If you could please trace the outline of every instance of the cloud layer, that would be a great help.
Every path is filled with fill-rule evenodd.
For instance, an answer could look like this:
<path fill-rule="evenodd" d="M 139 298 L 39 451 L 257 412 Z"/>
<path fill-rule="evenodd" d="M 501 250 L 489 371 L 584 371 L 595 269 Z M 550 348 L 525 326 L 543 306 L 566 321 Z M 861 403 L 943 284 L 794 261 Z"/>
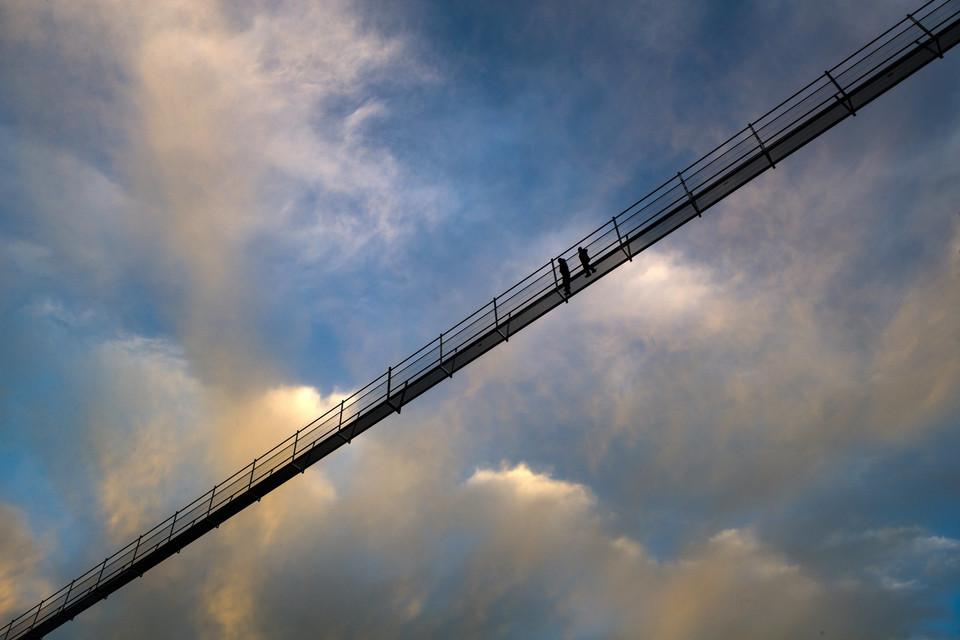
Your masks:
<path fill-rule="evenodd" d="M 583 5 L 577 2 L 448 6 L 422 0 L 372 7 L 360 2 L 133 2 L 51 0 L 7 3 L 0 10 L 0 470 L 0 615 L 14 616 L 241 467 L 452 324 L 915 7 L 897 3 L 746 3 L 721 12 L 708 3 Z M 143 638 L 404 637 L 724 638 L 729 637 L 949 637 L 956 632 L 960 542 L 954 460 L 960 404 L 960 120 L 951 54 L 896 90 L 388 421 L 58 631 L 56 638 Z"/>

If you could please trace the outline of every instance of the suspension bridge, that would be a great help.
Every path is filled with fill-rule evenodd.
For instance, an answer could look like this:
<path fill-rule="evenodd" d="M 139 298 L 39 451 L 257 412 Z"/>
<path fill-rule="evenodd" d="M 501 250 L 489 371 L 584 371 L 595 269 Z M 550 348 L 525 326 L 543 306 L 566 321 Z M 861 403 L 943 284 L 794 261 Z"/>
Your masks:
<path fill-rule="evenodd" d="M 706 210 L 824 133 L 947 52 L 960 41 L 960 0 L 932 0 L 905 18 L 670 179 L 449 330 L 310 423 L 190 503 L 0 629 L 2 640 L 39 639 L 143 574 L 333 452 L 492 349 L 664 237 L 703 214 Z M 588 278 L 579 266 L 567 276 L 558 268 L 560 257 L 578 265 L 576 246 L 584 246 L 593 257 L 594 277 Z"/>

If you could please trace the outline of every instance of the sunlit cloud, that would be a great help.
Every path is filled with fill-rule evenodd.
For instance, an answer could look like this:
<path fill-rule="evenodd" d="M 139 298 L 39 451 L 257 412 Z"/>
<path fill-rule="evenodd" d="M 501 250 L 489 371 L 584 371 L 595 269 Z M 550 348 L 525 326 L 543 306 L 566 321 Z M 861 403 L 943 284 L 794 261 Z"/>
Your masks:
<path fill-rule="evenodd" d="M 241 403 L 205 386 L 192 375 L 182 350 L 155 340 L 129 339 L 105 344 L 98 353 L 104 384 L 88 418 L 90 435 L 100 463 L 99 499 L 108 531 L 115 543 L 124 543 L 168 515 L 167 510 L 181 506 L 272 447 L 315 418 L 341 398 L 342 393 L 323 398 L 312 388 L 272 388 Z"/>
<path fill-rule="evenodd" d="M 209 446 L 208 433 L 198 428 L 205 420 L 201 389 L 191 374 L 180 349 L 158 341 L 132 338 L 105 344 L 98 353 L 102 384 L 88 418 L 92 450 L 97 452 L 100 467 L 99 498 L 107 529 L 115 543 L 124 543 L 162 519 L 174 496 L 182 497 L 202 476 L 195 470 L 204 457 L 201 452 Z"/>

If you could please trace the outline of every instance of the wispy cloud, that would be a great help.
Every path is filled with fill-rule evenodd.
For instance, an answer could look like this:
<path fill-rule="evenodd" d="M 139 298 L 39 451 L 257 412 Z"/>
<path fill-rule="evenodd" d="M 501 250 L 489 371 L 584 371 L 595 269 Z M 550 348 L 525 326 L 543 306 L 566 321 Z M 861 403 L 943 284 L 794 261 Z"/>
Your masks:
<path fill-rule="evenodd" d="M 5 618 L 14 616 L 50 591 L 51 586 L 49 582 L 37 576 L 43 550 L 35 537 L 34 532 L 30 531 L 23 516 L 17 508 L 0 502 L 0 546 L 4 550 L 0 562 L 0 616 Z"/>

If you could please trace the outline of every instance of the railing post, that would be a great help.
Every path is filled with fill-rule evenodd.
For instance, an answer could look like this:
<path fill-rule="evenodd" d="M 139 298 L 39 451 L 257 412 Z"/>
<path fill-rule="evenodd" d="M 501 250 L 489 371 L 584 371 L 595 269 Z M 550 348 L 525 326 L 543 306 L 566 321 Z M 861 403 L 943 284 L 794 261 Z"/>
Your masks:
<path fill-rule="evenodd" d="M 915 18 L 912 14 L 908 13 L 907 17 L 929 37 L 929 43 L 921 43 L 917 40 L 917 44 L 922 44 L 941 59 L 943 59 L 943 53 L 939 38 L 935 37 L 928 29 Z M 931 43 L 935 44 L 935 48 L 929 46 Z"/>
<path fill-rule="evenodd" d="M 252 464 L 250 477 L 248 485 L 248 490 L 252 487 L 252 483 L 254 475 L 255 467 L 257 459 L 258 458 L 255 458 Z"/>
<path fill-rule="evenodd" d="M 217 486 L 216 483 L 213 488 L 211 493 L 211 497 L 208 506 L 208 511 L 207 516 L 209 517 L 210 514 L 212 510 L 212 506 Z"/>
<path fill-rule="evenodd" d="M 168 536 L 168 543 L 172 538 L 172 536 L 179 511 L 175 511 L 175 512 L 171 526 L 170 532 Z"/>
<path fill-rule="evenodd" d="M 131 562 L 131 566 L 135 563 L 137 552 L 139 548 L 141 541 L 142 537 L 142 533 L 138 538 L 134 551 L 133 556 Z"/>
<path fill-rule="evenodd" d="M 405 396 L 406 391 L 409 381 L 409 379 L 405 381 L 401 392 L 399 401 L 397 405 L 394 405 L 390 398 L 391 392 L 392 367 L 388 367 L 388 373 L 387 390 L 385 400 L 386 404 L 399 414 L 401 410 Z"/>
<path fill-rule="evenodd" d="M 763 142 L 751 123 L 748 123 L 748 127 L 759 144 L 761 150 L 767 159 L 771 167 L 771 168 L 775 169 L 776 167 L 770 155 Z"/>
<path fill-rule="evenodd" d="M 299 428 L 295 435 L 295 439 L 293 447 L 293 452 L 291 456 L 290 464 L 296 469 L 303 473 L 304 473 L 306 467 L 301 467 L 297 465 L 295 461 L 298 441 L 299 435 Z"/>
<path fill-rule="evenodd" d="M 101 567 L 101 569 L 98 575 L 98 578 L 94 588 L 98 587 L 104 571 L 105 567 L 106 564 L 109 559 L 109 557 L 104 559 L 104 561 Z"/>
<path fill-rule="evenodd" d="M 443 363 L 442 346 L 442 332 L 440 336 L 441 354 L 439 364 L 440 369 L 446 374 L 448 378 L 452 378 L 453 373 L 453 369 L 455 365 L 455 360 L 457 352 L 457 347 L 455 347 L 453 357 L 452 355 L 450 369 L 449 371 L 445 368 Z"/>
<path fill-rule="evenodd" d="M 350 444 L 352 437 L 348 438 L 343 435 L 342 432 L 344 407 L 345 403 L 345 398 L 341 400 L 339 419 L 337 434 L 342 440 L 348 444 Z"/>
<path fill-rule="evenodd" d="M 825 74 L 838 90 L 840 95 L 835 95 L 836 100 L 842 104 L 847 109 L 851 115 L 855 117 L 856 113 L 852 101 L 843 88 L 838 82 L 830 73 L 828 70 L 825 70 Z"/>
<path fill-rule="evenodd" d="M 681 172 L 678 172 L 678 177 L 691 205 L 699 217 L 702 217 L 702 213 L 693 195 L 686 185 Z"/>
<path fill-rule="evenodd" d="M 509 321 L 510 313 L 508 312 L 507 328 L 506 333 L 500 329 L 498 313 L 497 302 L 496 297 L 494 297 L 493 302 L 495 322 L 495 329 L 505 341 L 509 342 Z"/>
<path fill-rule="evenodd" d="M 13 624 L 15 620 L 15 618 L 10 620 L 12 621 L 8 624 L 3 640 L 7 640 Z"/>
<path fill-rule="evenodd" d="M 62 605 L 61 610 L 66 607 L 69 602 L 69 598 L 70 596 L 76 579 L 72 579 L 70 584 L 65 598 L 63 606 Z"/>
<path fill-rule="evenodd" d="M 625 245 L 622 237 L 619 231 L 617 221 L 615 215 L 612 219 L 615 230 L 618 237 L 618 242 L 621 249 L 625 254 L 628 258 L 629 261 L 632 261 L 632 256 L 628 245 Z"/>
<path fill-rule="evenodd" d="M 41 611 L 44 600 L 41 600 L 41 601 L 37 608 L 37 612 L 35 615 L 34 619 L 31 624 L 31 628 L 33 628 L 36 624 L 40 611 Z"/>

